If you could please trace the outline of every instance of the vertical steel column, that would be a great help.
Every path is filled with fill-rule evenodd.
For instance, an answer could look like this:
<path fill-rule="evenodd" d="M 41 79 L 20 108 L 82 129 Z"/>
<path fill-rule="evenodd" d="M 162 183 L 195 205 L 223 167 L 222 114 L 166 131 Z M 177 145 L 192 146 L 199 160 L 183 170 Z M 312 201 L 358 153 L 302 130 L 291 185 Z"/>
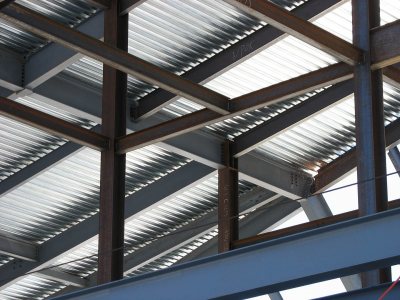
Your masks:
<path fill-rule="evenodd" d="M 218 249 L 219 253 L 231 250 L 231 242 L 238 239 L 239 235 L 238 220 L 238 164 L 238 160 L 231 155 L 232 144 L 229 140 L 222 144 L 222 151 L 221 151 L 224 167 L 218 170 L 218 232 L 219 230 L 218 239 Z"/>
<path fill-rule="evenodd" d="M 125 189 L 125 155 L 117 155 L 115 151 L 115 138 L 126 134 L 126 103 L 127 75 L 113 68 L 103 65 L 103 90 L 102 113 L 102 133 L 112 140 L 110 149 L 101 153 L 100 202 L 99 225 L 99 247 L 98 270 L 98 284 L 120 279 L 123 277 L 123 256 L 124 234 L 124 211 Z M 104 42 L 127 51 L 128 35 L 128 15 L 119 16 L 118 0 L 113 0 L 109 9 L 105 10 L 104 21 Z"/>
<path fill-rule="evenodd" d="M 360 215 L 362 216 L 375 213 L 387 209 L 387 191 L 385 145 L 383 105 L 383 94 L 382 75 L 381 71 L 371 71 L 370 48 L 370 29 L 380 25 L 380 11 L 379 0 L 352 0 L 353 22 L 353 37 L 354 45 L 363 50 L 365 54 L 365 61 L 355 67 L 355 104 L 357 155 L 357 168 L 359 185 L 358 188 L 358 198 Z M 384 271 L 373 271 L 362 274 L 362 283 L 364 287 L 378 284 L 385 281 L 389 278 L 389 273 Z"/>

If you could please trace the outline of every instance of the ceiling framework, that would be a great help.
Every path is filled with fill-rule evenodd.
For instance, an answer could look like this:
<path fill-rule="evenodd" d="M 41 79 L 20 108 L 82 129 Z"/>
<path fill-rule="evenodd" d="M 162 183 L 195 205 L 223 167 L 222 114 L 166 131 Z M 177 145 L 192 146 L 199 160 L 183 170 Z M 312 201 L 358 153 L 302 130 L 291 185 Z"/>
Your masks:
<path fill-rule="evenodd" d="M 268 23 L 236 43 L 180 75 L 128 53 L 128 15 L 147 1 L 86 1 L 89 5 L 102 10 L 74 29 L 23 5 L 11 2 L 0 11 L 0 18 L 17 27 L 54 42 L 34 53 L 26 60 L 19 54 L 1 47 L 0 63 L 7 67 L 0 70 L 0 85 L 3 89 L 0 100 L 0 114 L 68 141 L 50 153 L 0 181 L 0 191 L 3 198 L 87 147 L 101 152 L 99 189 L 101 210 L 39 244 L 11 239 L 6 233 L 0 236 L 0 253 L 15 258 L 0 266 L 0 280 L 4 291 L 28 277 L 27 272 L 36 272 L 41 279 L 59 282 L 60 287 L 69 286 L 80 288 L 115 280 L 142 270 L 146 266 L 181 249 L 206 236 L 210 240 L 179 261 L 196 258 L 216 250 L 217 243 L 220 252 L 348 220 L 358 216 L 356 211 L 332 217 L 328 211 L 317 217 L 309 210 L 310 223 L 276 232 L 256 235 L 300 208 L 298 200 L 325 190 L 354 169 L 373 168 L 362 172 L 361 183 L 385 175 L 384 149 L 396 146 L 400 138 L 398 119 L 385 126 L 382 78 L 394 87 L 399 87 L 400 44 L 395 38 L 400 30 L 399 20 L 379 27 L 379 22 L 369 29 L 354 14 L 355 43 L 351 43 L 307 21 L 343 1 L 309 1 L 289 11 L 271 2 L 260 0 L 244 1 L 228 0 L 224 1 L 249 16 Z M 357 146 L 319 168 L 315 177 L 285 162 L 263 156 L 257 149 L 281 134 L 330 109 L 354 93 L 356 102 L 356 132 Z M 340 61 L 236 97 L 228 97 L 204 85 L 220 74 L 243 62 L 282 39 L 284 32 L 331 55 Z M 154 240 L 125 256 L 124 225 L 195 187 L 215 175 L 214 169 L 218 169 L 218 217 L 214 208 L 181 225 L 182 234 L 163 238 L 156 234 Z M 126 155 L 155 144 L 192 160 L 176 170 L 128 196 L 125 190 Z M 306 94 L 312 94 L 308 99 L 251 128 L 229 141 L 204 129 L 219 122 L 226 122 Z M 99 232 L 98 267 L 90 265 L 90 275 L 68 274 L 68 269 L 53 269 L 60 259 L 96 240 Z M 59 73 L 85 55 L 104 63 L 102 93 L 92 86 Z M 20 99 L 27 96 L 35 98 L 45 106 L 50 105 L 78 117 L 101 125 L 87 128 L 20 103 Z M 159 88 L 140 99 L 126 115 L 127 74 Z M 199 105 L 200 109 L 174 118 L 167 118 L 159 112 L 176 101 L 180 96 Z M 385 209 L 362 210 L 380 198 L 387 207 L 387 197 L 372 193 L 372 185 L 359 185 L 360 215 L 372 214 Z M 380 110 L 368 111 L 364 102 L 374 92 L 380 100 Z M 367 7 L 379 15 L 379 9 L 371 5 L 372 1 L 352 1 L 363 12 Z M 363 273 L 363 287 L 379 284 L 371 273 Z M 259 186 L 238 196 L 243 180 Z M 332 270 L 322 264 L 321 275 L 328 268 L 331 275 L 349 275 L 342 270 Z M 375 230 L 374 216 L 360 221 Z M 380 264 L 363 263 L 363 271 L 372 266 L 379 268 Z M 373 152 L 374 145 L 380 146 L 380 160 Z M 371 75 L 375 76 L 368 90 L 365 85 Z M 255 211 L 239 221 L 238 214 Z M 220 232 L 216 238 L 212 237 L 218 225 Z M 385 252 L 382 257 L 367 259 L 385 261 Z M 321 231 L 322 238 L 329 238 L 329 229 L 326 234 Z M 316 195 L 314 200 L 323 203 L 323 199 Z M 398 207 L 398 202 L 392 202 L 390 208 Z M 376 189 L 385 193 L 385 185 Z M 293 286 L 289 280 L 281 286 Z M 378 227 L 384 222 L 377 216 Z M 274 209 L 275 205 L 281 205 L 285 209 Z M 368 201 L 361 195 L 373 197 Z M 278 292 L 273 287 L 267 292 Z M 246 294 L 245 288 L 237 294 Z M 382 136 L 377 140 L 379 128 Z M 295 285 L 306 283 L 299 280 Z M 396 213 L 387 213 L 389 218 Z"/>

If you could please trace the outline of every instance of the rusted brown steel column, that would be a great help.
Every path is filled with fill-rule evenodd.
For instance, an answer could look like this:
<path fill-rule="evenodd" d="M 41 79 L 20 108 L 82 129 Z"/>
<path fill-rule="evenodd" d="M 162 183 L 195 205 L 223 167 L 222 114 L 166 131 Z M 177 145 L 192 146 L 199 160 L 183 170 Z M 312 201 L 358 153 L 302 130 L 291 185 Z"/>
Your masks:
<path fill-rule="evenodd" d="M 239 239 L 238 214 L 238 160 L 232 156 L 232 144 L 229 140 L 223 143 L 221 153 L 224 166 L 218 170 L 218 246 L 219 253 L 231 250 L 233 241 Z"/>
<path fill-rule="evenodd" d="M 125 188 L 125 155 L 116 154 L 115 149 L 115 138 L 125 135 L 126 131 L 126 103 L 127 75 L 113 68 L 104 65 L 103 74 L 102 126 L 102 133 L 111 139 L 112 143 L 110 149 L 101 153 L 100 201 L 98 278 L 98 283 L 100 284 L 123 278 L 123 256 L 124 234 L 124 210 Z M 123 16 L 119 16 L 118 0 L 113 0 L 109 9 L 105 10 L 104 21 L 104 42 L 127 51 L 128 35 L 128 15 Z"/>
<path fill-rule="evenodd" d="M 362 216 L 372 214 L 387 209 L 387 181 L 385 176 L 386 172 L 385 139 L 384 123 L 383 98 L 382 71 L 371 71 L 370 48 L 370 29 L 380 25 L 380 11 L 379 0 L 352 0 L 353 22 L 353 39 L 355 46 L 361 49 L 365 52 L 365 61 L 355 67 L 355 106 L 357 167 L 358 181 L 359 182 L 358 191 L 359 214 Z M 373 286 L 386 281 L 390 278 L 390 270 L 375 270 L 361 274 L 363 287 Z"/>

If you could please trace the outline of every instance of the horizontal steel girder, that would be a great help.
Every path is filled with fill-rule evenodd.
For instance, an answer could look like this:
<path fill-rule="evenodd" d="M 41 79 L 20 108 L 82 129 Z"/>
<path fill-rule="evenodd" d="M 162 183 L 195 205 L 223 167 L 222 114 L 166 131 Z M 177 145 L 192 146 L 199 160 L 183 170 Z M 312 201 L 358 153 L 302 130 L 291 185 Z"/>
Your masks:
<path fill-rule="evenodd" d="M 166 299 L 167 294 L 173 299 L 210 299 L 214 298 L 239 299 L 277 291 L 367 270 L 396 264 L 400 262 L 400 240 L 396 238 L 398 229 L 400 225 L 400 208 L 388 211 L 291 236 L 247 247 L 149 274 L 128 279 L 57 298 L 58 300 L 75 299 L 85 300 L 90 299 L 100 300 L 113 298 L 122 300 L 127 299 Z M 301 260 L 298 259 L 301 252 Z"/>
<path fill-rule="evenodd" d="M 21 241 L 11 237 L 9 237 L 5 234 L 1 233 L 0 238 L 0 254 L 5 255 L 24 260 L 31 261 L 36 261 L 38 258 L 38 246 L 24 241 Z"/>

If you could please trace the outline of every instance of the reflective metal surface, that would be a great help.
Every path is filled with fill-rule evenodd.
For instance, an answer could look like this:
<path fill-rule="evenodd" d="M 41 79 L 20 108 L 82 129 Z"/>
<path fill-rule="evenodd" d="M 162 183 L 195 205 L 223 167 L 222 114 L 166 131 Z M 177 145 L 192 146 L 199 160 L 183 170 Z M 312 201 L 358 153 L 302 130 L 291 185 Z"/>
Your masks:
<path fill-rule="evenodd" d="M 125 223 L 125 240 L 126 254 L 131 253 L 144 246 L 149 245 L 156 239 L 173 232 L 189 222 L 210 211 L 216 209 L 217 205 L 217 176 L 213 176 L 185 192 L 169 200 L 146 212 L 140 214 L 132 220 Z M 97 240 L 96 238 L 80 248 L 70 253 L 54 263 L 54 265 L 61 264 L 90 256 L 93 256 L 80 261 L 64 265 L 60 268 L 69 273 L 84 277 L 95 271 L 97 267 Z M 244 193 L 254 188 L 254 185 L 244 181 L 240 181 L 240 194 Z M 158 262 L 160 267 L 167 263 L 161 259 Z"/>
<path fill-rule="evenodd" d="M 131 53 L 178 74 L 182 74 L 265 25 L 219 0 L 149 0 L 130 13 L 129 49 Z M 98 211 L 99 172 L 100 157 L 98 152 L 84 148 L 1 198 L 0 203 L 0 228 L 11 235 L 33 243 L 40 244 Z M 255 150 L 267 157 L 313 173 L 354 146 L 354 107 L 352 97 L 348 97 L 335 106 L 280 134 Z M 334 58 L 291 37 L 286 37 L 223 74 L 208 82 L 206 86 L 230 97 L 235 97 L 323 67 L 336 62 Z M 193 219 L 216 207 L 217 177 L 212 177 L 186 192 L 126 223 L 125 240 L 130 252 L 149 243 L 152 239 L 171 232 Z M 65 143 L 63 140 L 0 116 L 0 182 Z M 131 194 L 187 163 L 187 159 L 155 146 L 151 146 L 129 153 L 127 157 L 126 193 Z M 205 129 L 221 136 L 232 138 L 274 117 L 304 101 L 315 93 L 308 94 L 215 124 Z M 66 24 L 75 26 L 97 11 L 84 1 L 40 0 L 35 1 L 21 0 L 18 2 Z M 30 275 L 0 292 L 0 299 L 42 299 L 62 288 L 62 284 Z M 82 260 L 62 266 L 61 270 L 80 276 L 87 276 L 96 270 L 96 257 L 81 259 L 97 252 L 97 240 L 92 240 L 57 260 L 54 264 L 63 263 L 78 259 Z M 24 55 L 29 55 L 44 45 L 46 41 L 9 26 L 0 20 L 0 43 Z M 320 26 L 350 41 L 351 37 L 351 13 L 349 2 L 342 5 L 315 22 Z M 89 58 L 84 58 L 64 71 L 65 75 L 75 77 L 97 87 L 101 86 L 103 65 Z M 167 267 L 217 234 L 215 230 L 201 238 L 131 273 L 133 275 Z M 399 118 L 400 106 L 400 91 L 385 84 L 385 111 L 387 124 Z M 96 124 L 40 103 L 37 99 L 26 97 L 18 101 L 89 128 Z M 203 108 L 185 99 L 180 99 L 159 112 L 172 118 Z M 129 99 L 136 102 L 155 88 L 131 77 L 129 81 Z M 382 24 L 400 18 L 399 0 L 382 0 Z M 273 1 L 289 9 L 303 1 Z M 252 189 L 251 184 L 241 181 L 241 192 Z M 10 258 L 1 255 L 0 264 L 6 263 Z"/>
<path fill-rule="evenodd" d="M 2 116 L 0 116 L 0 182 L 30 164 L 44 156 L 53 150 L 64 144 L 66 140 L 49 135 L 43 131 Z M 49 114 L 89 129 L 97 124 L 84 119 L 73 116 L 70 114 L 57 108 L 47 105 L 45 105 L 36 99 L 26 96 L 26 97 L 15 100 L 20 103 Z"/>
<path fill-rule="evenodd" d="M 52 19 L 60 22 L 69 26 L 76 26 L 91 16 L 98 11 L 98 9 L 89 5 L 86 1 L 82 0 L 67 1 L 63 0 L 53 0 L 49 1 L 45 0 L 17 0 L 16 3 L 23 5 Z M 47 41 L 43 38 L 23 30 L 19 29 L 0 19 L 0 44 L 17 52 L 25 56 L 28 56 L 37 51 L 42 47 L 47 44 Z"/>

